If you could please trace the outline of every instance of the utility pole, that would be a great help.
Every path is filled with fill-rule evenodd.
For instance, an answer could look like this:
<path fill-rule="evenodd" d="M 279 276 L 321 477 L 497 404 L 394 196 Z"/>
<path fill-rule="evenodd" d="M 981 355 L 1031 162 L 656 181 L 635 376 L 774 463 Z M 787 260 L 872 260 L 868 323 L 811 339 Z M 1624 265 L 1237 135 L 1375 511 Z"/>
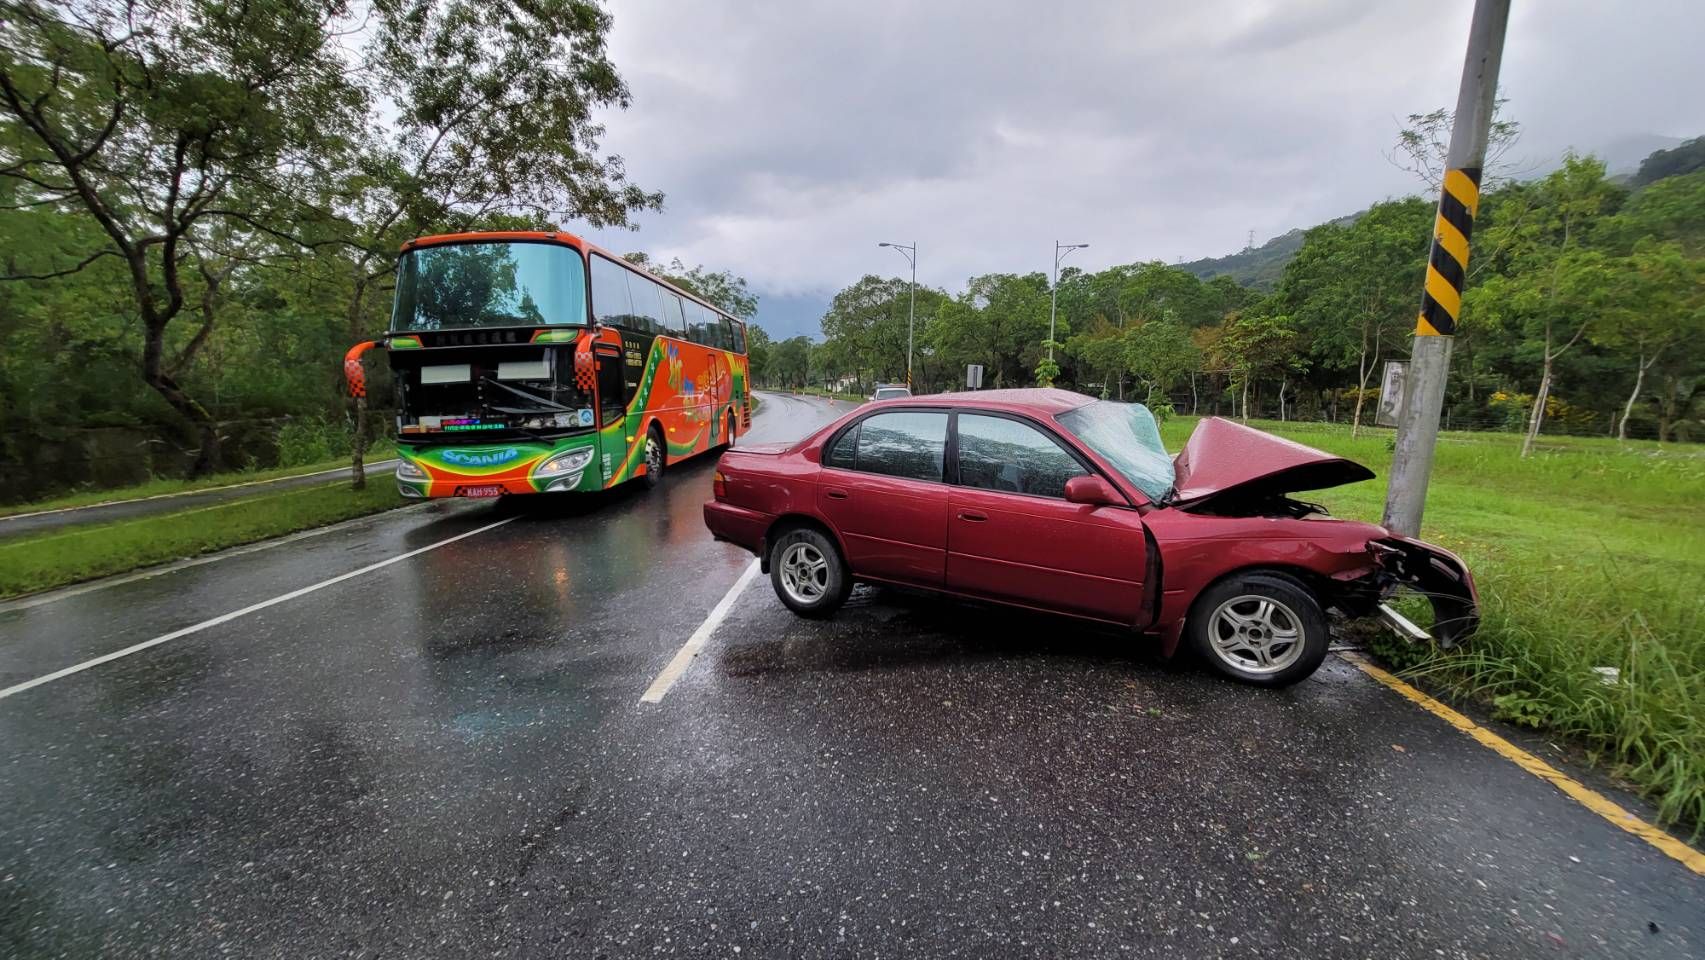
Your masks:
<path fill-rule="evenodd" d="M 908 340 L 906 370 L 906 385 L 909 390 L 912 386 L 913 354 L 913 344 L 915 320 L 916 264 L 917 247 L 915 239 L 910 245 L 885 242 L 879 243 L 879 247 L 892 248 L 902 253 L 909 262 L 912 272 L 910 292 L 910 304 L 908 318 Z"/>
<path fill-rule="evenodd" d="M 1399 535 L 1418 536 L 1423 514 L 1469 256 L 1470 239 L 1475 218 L 1504 40 L 1510 12 L 1510 0 L 1476 0 L 1437 213 L 1432 246 L 1406 381 L 1406 396 L 1398 417 L 1397 435 L 1383 518 L 1384 525 Z"/>
<path fill-rule="evenodd" d="M 1054 359 L 1055 323 L 1057 307 L 1057 289 L 1060 263 L 1064 256 L 1075 250 L 1089 247 L 1088 243 L 1065 245 L 1056 240 L 1055 249 L 1053 280 L 1051 286 L 1050 317 L 1048 355 L 1050 362 Z"/>

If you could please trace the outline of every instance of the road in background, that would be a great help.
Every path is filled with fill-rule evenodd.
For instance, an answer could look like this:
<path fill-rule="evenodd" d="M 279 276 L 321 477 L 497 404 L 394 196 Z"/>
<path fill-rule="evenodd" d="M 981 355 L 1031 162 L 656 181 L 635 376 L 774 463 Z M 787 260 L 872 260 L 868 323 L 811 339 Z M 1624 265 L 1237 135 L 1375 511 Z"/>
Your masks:
<path fill-rule="evenodd" d="M 241 482 L 230 485 L 46 511 L 0 516 L 0 539 L 53 529 L 130 519 L 172 512 L 285 490 L 347 482 L 350 475 L 348 467 L 262 481 Z M 365 474 L 375 482 L 387 482 L 397 463 L 395 458 L 365 464 Z"/>
<path fill-rule="evenodd" d="M 1689 956 L 1705 952 L 1705 881 L 1336 660 L 1295 689 L 1260 691 L 1148 656 L 1127 637 L 1062 621 L 866 587 L 830 622 L 795 619 L 758 579 L 661 704 L 639 703 L 643 691 L 752 561 L 702 528 L 712 464 L 709 458 L 671 470 L 663 486 L 506 512 L 484 503 L 439 501 L 284 545 L 26 608 L 0 609 L 0 688 L 433 544 L 428 552 L 0 701 L 0 955 L 232 955 L 941 956 Z M 744 443 L 799 436 L 851 407 L 771 393 Z M 449 544 L 445 540 L 507 518 L 504 525 Z"/>

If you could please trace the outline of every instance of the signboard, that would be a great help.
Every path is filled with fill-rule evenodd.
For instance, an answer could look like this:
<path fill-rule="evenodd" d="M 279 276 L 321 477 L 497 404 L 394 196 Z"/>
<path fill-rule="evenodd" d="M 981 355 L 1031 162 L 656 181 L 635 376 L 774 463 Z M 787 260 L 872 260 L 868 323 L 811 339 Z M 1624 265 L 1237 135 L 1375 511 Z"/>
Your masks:
<path fill-rule="evenodd" d="M 982 387 L 984 367 L 981 365 L 967 365 L 966 382 L 967 389 L 979 389 Z"/>
<path fill-rule="evenodd" d="M 1381 384 L 1376 416 L 1376 424 L 1384 426 L 1396 426 L 1404 404 L 1406 388 L 1407 361 L 1386 361 L 1385 368 Z"/>

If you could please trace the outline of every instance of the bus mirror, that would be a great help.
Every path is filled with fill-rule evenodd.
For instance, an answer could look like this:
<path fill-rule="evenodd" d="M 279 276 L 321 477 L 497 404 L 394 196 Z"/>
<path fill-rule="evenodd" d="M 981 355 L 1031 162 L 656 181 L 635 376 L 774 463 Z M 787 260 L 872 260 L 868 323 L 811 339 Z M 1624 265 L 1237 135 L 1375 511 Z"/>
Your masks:
<path fill-rule="evenodd" d="M 344 360 L 344 369 L 349 396 L 355 399 L 363 399 L 366 395 L 365 376 L 361 357 L 364 352 L 379 345 L 378 341 L 368 340 L 354 345 L 346 354 Z"/>

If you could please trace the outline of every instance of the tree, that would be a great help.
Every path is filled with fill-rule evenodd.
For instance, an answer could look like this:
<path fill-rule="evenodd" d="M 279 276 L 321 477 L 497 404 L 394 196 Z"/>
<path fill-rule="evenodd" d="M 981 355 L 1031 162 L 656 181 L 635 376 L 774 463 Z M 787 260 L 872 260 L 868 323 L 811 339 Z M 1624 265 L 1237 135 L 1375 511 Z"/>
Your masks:
<path fill-rule="evenodd" d="M 1450 135 L 1454 126 L 1454 111 L 1442 107 L 1429 113 L 1409 115 L 1403 128 L 1399 132 L 1393 153 L 1387 157 L 1396 166 L 1414 175 L 1434 193 L 1440 190 L 1446 168 Z M 1502 159 L 1520 138 L 1520 122 L 1498 117 L 1507 101 L 1501 98 L 1494 102 L 1480 184 L 1482 192 L 1491 190 L 1512 172 Z"/>
<path fill-rule="evenodd" d="M 1201 366 L 1202 354 L 1192 340 L 1189 331 L 1179 324 L 1163 320 L 1152 320 L 1132 329 L 1125 336 L 1125 357 L 1128 368 L 1147 389 L 1145 403 L 1153 407 L 1157 391 L 1164 398 L 1182 377 Z"/>
<path fill-rule="evenodd" d="M 85 216 L 100 229 L 100 243 L 74 262 L 30 277 L 67 276 L 110 257 L 124 266 L 135 322 L 141 330 L 141 377 L 198 435 L 196 474 L 214 468 L 219 441 L 214 418 L 180 380 L 210 334 L 221 288 L 237 265 L 268 245 L 301 246 L 307 226 L 325 217 L 322 188 L 330 159 L 353 134 L 367 104 L 361 91 L 349 83 L 334 40 L 342 5 L 334 0 L 268 0 L 235 6 L 210 2 L 113 5 L 91 0 L 45 5 L 33 0 L 7 0 L 0 29 L 0 175 L 13 181 L 16 202 Z M 203 325 L 173 351 L 167 333 L 194 298 Z"/>
<path fill-rule="evenodd" d="M 1496 247 L 1508 273 L 1469 291 L 1464 304 L 1464 316 L 1474 316 L 1481 310 L 1504 317 L 1506 325 L 1520 328 L 1538 340 L 1541 374 L 1521 454 L 1528 457 L 1543 423 L 1557 359 L 1581 341 L 1597 314 L 1592 305 L 1604 268 L 1601 258 L 1582 249 L 1599 216 L 1615 212 L 1622 192 L 1606 180 L 1603 162 L 1571 153 L 1565 156 L 1563 166 L 1540 181 L 1511 188 L 1486 232 L 1490 246 Z"/>
<path fill-rule="evenodd" d="M 1298 333 L 1295 321 L 1291 316 L 1271 312 L 1272 304 L 1264 304 L 1228 317 L 1219 345 L 1237 378 L 1241 391 L 1241 416 L 1246 422 L 1249 417 L 1249 392 L 1253 382 L 1276 374 L 1282 378 L 1281 399 L 1284 391 L 1283 381 L 1304 362 L 1294 352 Z"/>
<path fill-rule="evenodd" d="M 1602 319 L 1591 336 L 1595 343 L 1634 352 L 1635 380 L 1618 424 L 1618 438 L 1627 440 L 1628 422 L 1643 391 L 1648 372 L 1670 350 L 1697 344 L 1705 335 L 1705 262 L 1686 258 L 1678 244 L 1643 242 L 1630 256 L 1613 262 L 1610 268 L 1588 279 L 1600 285 L 1604 307 Z"/>
<path fill-rule="evenodd" d="M 1647 156 L 1640 165 L 1637 172 L 1631 180 L 1630 185 L 1637 188 L 1651 184 L 1666 178 L 1705 171 L 1705 137 L 1696 137 L 1670 149 L 1660 149 Z"/>
<path fill-rule="evenodd" d="M 1310 356 L 1323 368 L 1335 371 L 1355 370 L 1357 387 L 1352 423 L 1352 437 L 1358 434 L 1368 383 L 1378 370 L 1382 351 L 1400 346 L 1413 323 L 1418 297 L 1415 281 L 1424 275 L 1434 208 L 1416 197 L 1375 205 L 1349 225 L 1330 223 L 1307 230 L 1302 247 L 1282 278 L 1277 295 L 1296 318 Z"/>
<path fill-rule="evenodd" d="M 747 327 L 747 351 L 750 376 L 754 384 L 769 384 L 774 374 L 773 367 L 773 342 L 765 329 L 755 323 L 749 323 Z"/>

